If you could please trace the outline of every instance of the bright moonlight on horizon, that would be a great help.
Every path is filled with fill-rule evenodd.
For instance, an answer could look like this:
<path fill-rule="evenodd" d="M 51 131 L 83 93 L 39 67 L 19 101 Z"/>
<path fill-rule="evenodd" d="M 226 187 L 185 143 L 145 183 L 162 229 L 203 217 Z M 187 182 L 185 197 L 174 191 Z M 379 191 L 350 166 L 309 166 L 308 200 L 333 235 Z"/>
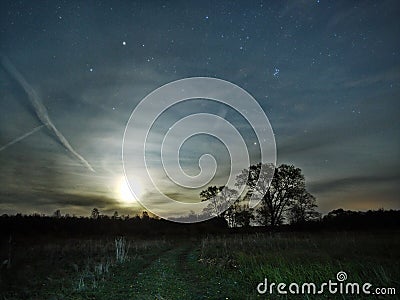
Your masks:
<path fill-rule="evenodd" d="M 131 183 L 131 188 L 134 193 L 133 195 L 131 191 L 125 177 L 123 176 L 122 176 L 119 181 L 119 185 L 118 187 L 119 191 L 119 195 L 120 201 L 127 204 L 131 204 L 137 202 L 137 198 L 141 196 L 142 192 L 142 189 L 139 182 L 137 181 Z"/>

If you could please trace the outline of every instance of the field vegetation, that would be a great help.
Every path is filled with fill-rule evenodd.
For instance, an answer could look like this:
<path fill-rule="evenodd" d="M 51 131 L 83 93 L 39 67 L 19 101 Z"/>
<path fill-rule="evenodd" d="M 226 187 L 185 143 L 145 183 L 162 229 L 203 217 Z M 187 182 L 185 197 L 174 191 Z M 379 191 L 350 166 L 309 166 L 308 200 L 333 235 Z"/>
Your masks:
<path fill-rule="evenodd" d="M 1 268 L 1 299 L 253 299 L 270 297 L 258 294 L 255 287 L 267 277 L 269 282 L 299 283 L 312 282 L 318 284 L 336 279 L 336 274 L 340 271 L 346 272 L 348 276 L 347 282 L 369 282 L 378 287 L 395 287 L 399 292 L 400 264 L 400 243 L 397 231 L 356 232 L 342 231 L 334 232 L 298 233 L 286 232 L 242 234 L 217 234 L 200 237 L 177 237 L 150 239 L 129 237 L 103 238 L 56 239 L 25 239 L 11 241 L 11 262 L 9 266 L 6 261 Z M 354 299 L 350 296 L 325 294 L 318 299 Z M 6 243 L 2 243 L 2 257 L 7 257 L 9 249 Z M 273 298 L 294 299 L 294 295 L 286 296 L 273 295 Z M 303 295 L 298 299 L 315 299 L 315 297 Z"/>

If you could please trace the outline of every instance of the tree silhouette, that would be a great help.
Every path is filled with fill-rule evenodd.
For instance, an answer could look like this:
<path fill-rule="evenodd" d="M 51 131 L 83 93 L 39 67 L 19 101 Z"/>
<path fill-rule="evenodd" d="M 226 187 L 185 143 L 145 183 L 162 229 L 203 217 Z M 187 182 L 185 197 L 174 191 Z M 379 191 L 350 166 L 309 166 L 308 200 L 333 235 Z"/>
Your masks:
<path fill-rule="evenodd" d="M 289 210 L 289 220 L 291 224 L 297 224 L 304 223 L 308 221 L 313 220 L 320 218 L 320 213 L 314 210 L 317 206 L 315 197 L 305 190 L 296 200 L 292 207 Z"/>
<path fill-rule="evenodd" d="M 141 220 L 142 218 L 142 220 L 147 221 L 151 218 L 150 217 L 147 211 L 143 211 L 142 214 Z"/>
<path fill-rule="evenodd" d="M 100 213 L 98 209 L 97 208 L 93 208 L 92 212 L 91 213 L 91 218 L 94 219 L 98 219 L 100 215 Z"/>
<path fill-rule="evenodd" d="M 58 208 L 53 214 L 54 217 L 57 218 L 61 218 L 61 212 Z"/>
<path fill-rule="evenodd" d="M 201 201 L 209 201 L 209 203 L 205 209 L 204 208 L 204 213 L 208 214 L 215 217 L 218 216 L 232 216 L 232 211 L 229 210 L 229 208 L 238 198 L 238 194 L 236 190 L 223 186 L 211 186 L 204 190 L 200 194 Z"/>
<path fill-rule="evenodd" d="M 252 224 L 251 223 L 255 218 L 254 213 L 254 209 L 249 208 L 248 205 L 244 204 L 245 205 L 237 205 L 235 212 L 235 225 L 238 226 L 244 227 L 248 227 Z"/>
<path fill-rule="evenodd" d="M 112 219 L 118 219 L 119 217 L 118 211 L 115 211 L 112 217 Z"/>
<path fill-rule="evenodd" d="M 260 164 L 250 166 L 249 170 L 243 170 L 241 174 L 237 176 L 237 185 L 245 183 L 248 189 L 248 194 L 250 198 L 254 196 L 261 198 L 261 206 L 258 208 L 257 213 L 259 222 L 264 225 L 276 226 L 282 224 L 286 215 L 287 217 L 291 211 L 298 219 L 305 218 L 313 211 L 316 206 L 314 197 L 306 191 L 305 182 L 305 178 L 300 169 L 291 165 L 281 164 L 278 168 L 274 168 L 272 164 Z M 271 174 L 275 174 L 274 175 L 271 181 Z"/>

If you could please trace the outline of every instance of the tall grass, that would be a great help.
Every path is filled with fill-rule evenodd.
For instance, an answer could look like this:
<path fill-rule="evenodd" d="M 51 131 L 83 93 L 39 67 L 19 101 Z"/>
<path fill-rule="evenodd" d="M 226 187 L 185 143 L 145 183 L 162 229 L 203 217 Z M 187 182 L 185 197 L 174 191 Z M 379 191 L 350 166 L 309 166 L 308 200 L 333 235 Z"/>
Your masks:
<path fill-rule="evenodd" d="M 127 260 L 128 256 L 129 248 L 129 242 L 127 245 L 126 240 L 124 237 L 118 237 L 120 238 L 115 238 L 115 245 L 116 257 L 116 261 L 119 263 L 123 263 Z"/>
<path fill-rule="evenodd" d="M 209 267 L 210 272 L 214 273 L 218 271 L 221 278 L 225 278 L 229 282 L 238 282 L 242 288 L 238 289 L 238 293 L 245 291 L 249 294 L 254 293 L 256 284 L 268 277 L 269 281 L 290 283 L 295 282 L 301 283 L 308 282 L 322 283 L 334 278 L 339 271 L 344 271 L 348 274 L 350 282 L 369 282 L 376 286 L 387 287 L 399 287 L 400 271 L 400 240 L 392 238 L 397 234 L 342 232 L 341 233 L 315 234 L 295 234 L 291 233 L 275 234 L 260 234 L 225 236 L 207 237 L 202 240 L 199 252 L 199 262 Z"/>
<path fill-rule="evenodd" d="M 92 293 L 109 280 L 114 268 L 122 267 L 122 263 L 131 260 L 136 262 L 135 264 L 139 266 L 145 263 L 147 253 L 158 253 L 170 245 L 166 240 L 155 240 L 129 239 L 124 237 L 112 238 L 103 238 L 57 239 L 20 237 L 13 239 L 12 255 L 9 255 L 10 249 L 8 242 L 0 244 L 0 299 L 39 299 L 37 295 L 45 295 L 41 299 L 51 298 L 48 294 L 55 290 L 59 294 L 68 295 L 73 292 L 87 292 Z M 12 257 L 12 264 L 9 264 L 9 257 Z"/>

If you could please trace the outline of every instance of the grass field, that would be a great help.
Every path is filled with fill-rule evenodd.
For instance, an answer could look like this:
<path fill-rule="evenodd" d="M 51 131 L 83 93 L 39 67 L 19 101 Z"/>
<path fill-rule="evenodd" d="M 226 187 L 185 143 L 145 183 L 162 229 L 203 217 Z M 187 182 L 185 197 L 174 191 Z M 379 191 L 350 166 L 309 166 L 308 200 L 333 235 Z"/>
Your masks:
<path fill-rule="evenodd" d="M 362 232 L 328 233 L 286 233 L 213 236 L 201 238 L 182 238 L 151 240 L 128 238 L 120 240 L 118 258 L 114 239 L 64 239 L 48 241 L 29 240 L 15 241 L 12 249 L 12 263 L 10 268 L 3 264 L 1 271 L 1 299 L 276 299 L 295 299 L 294 295 L 258 295 L 256 286 L 266 278 L 271 282 L 297 283 L 312 282 L 318 284 L 332 280 L 336 281 L 336 274 L 340 271 L 346 272 L 348 277 L 346 282 L 369 282 L 375 287 L 395 287 L 398 294 L 400 286 L 400 241 L 397 232 L 378 232 L 372 233 Z M 309 295 L 296 296 L 299 299 L 353 299 L 350 295 L 333 295 L 325 293 L 317 296 Z M 7 255 L 7 246 L 3 244 L 2 257 Z M 382 299 L 397 299 L 397 295 L 387 296 Z M 381 299 L 372 295 L 363 297 L 367 299 Z M 363 299 L 359 296 L 354 299 Z"/>

